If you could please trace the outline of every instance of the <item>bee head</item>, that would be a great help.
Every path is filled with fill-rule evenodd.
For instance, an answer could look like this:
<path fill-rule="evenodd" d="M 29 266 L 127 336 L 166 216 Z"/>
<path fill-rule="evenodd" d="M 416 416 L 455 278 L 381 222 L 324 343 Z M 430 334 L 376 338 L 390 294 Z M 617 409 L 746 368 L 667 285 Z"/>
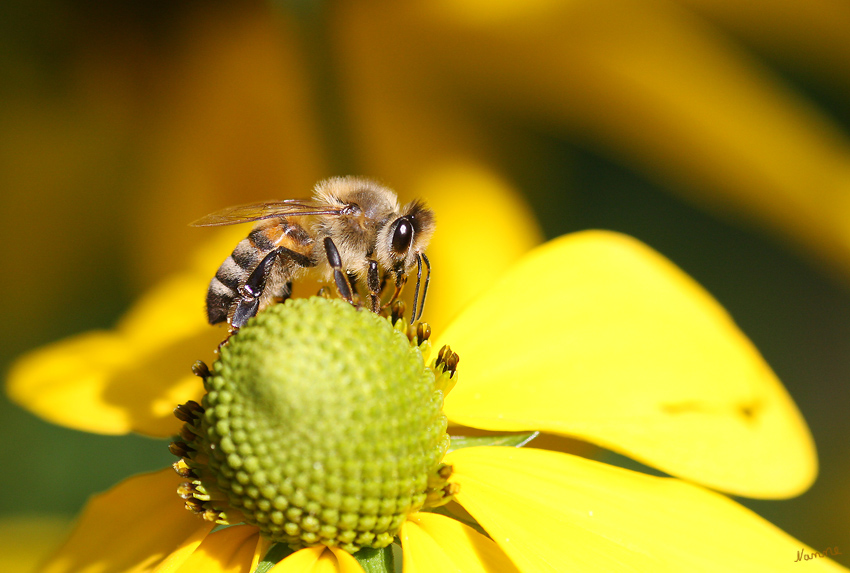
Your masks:
<path fill-rule="evenodd" d="M 435 226 L 435 220 L 433 212 L 420 201 L 416 201 L 404 206 L 401 210 L 401 215 L 393 220 L 381 230 L 378 239 L 380 264 L 385 268 L 408 271 L 416 264 L 417 256 L 425 250 L 433 234 Z"/>

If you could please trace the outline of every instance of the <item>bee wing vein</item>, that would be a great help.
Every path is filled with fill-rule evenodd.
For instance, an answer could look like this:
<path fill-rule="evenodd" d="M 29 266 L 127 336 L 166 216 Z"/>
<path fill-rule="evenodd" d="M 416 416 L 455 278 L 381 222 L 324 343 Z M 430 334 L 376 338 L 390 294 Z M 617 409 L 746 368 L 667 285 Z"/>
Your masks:
<path fill-rule="evenodd" d="M 190 226 L 220 226 L 243 223 L 278 217 L 293 216 L 328 215 L 340 214 L 344 212 L 345 207 L 331 208 L 324 204 L 309 200 L 284 200 L 282 201 L 273 201 L 233 206 L 211 213 L 191 223 Z"/>

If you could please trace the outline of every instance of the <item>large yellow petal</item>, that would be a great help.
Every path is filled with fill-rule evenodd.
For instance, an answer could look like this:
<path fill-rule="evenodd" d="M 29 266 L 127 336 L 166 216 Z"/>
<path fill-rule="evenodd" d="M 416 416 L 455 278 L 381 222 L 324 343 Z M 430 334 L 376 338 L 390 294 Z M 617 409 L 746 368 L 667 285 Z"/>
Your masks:
<path fill-rule="evenodd" d="M 501 549 L 490 539 L 471 528 L 453 519 L 433 513 L 419 513 L 412 516 L 403 524 L 400 536 L 403 549 L 403 572 L 408 573 L 430 573 L 434 571 L 461 571 L 465 573 L 509 573 L 518 571 L 513 563 Z"/>
<path fill-rule="evenodd" d="M 160 437 L 168 437 L 178 432 L 181 424 L 172 416 L 173 407 L 190 399 L 198 399 L 203 391 L 200 380 L 191 374 L 191 365 L 200 358 L 211 364 L 213 352 L 226 333 L 223 329 L 210 327 L 205 321 L 203 306 L 207 286 L 217 267 L 247 230 L 242 225 L 217 233 L 191 258 L 189 270 L 161 281 L 137 301 L 113 330 L 83 333 L 36 350 L 20 358 L 12 367 L 7 382 L 7 392 L 18 403 L 51 422 L 86 431 L 108 434 L 120 434 L 134 431 Z"/>
<path fill-rule="evenodd" d="M 52 422 L 81 430 L 109 434 L 119 434 L 134 431 L 165 438 L 179 431 L 180 423 L 172 415 L 173 408 L 191 398 L 198 399 L 202 393 L 202 382 L 191 374 L 191 366 L 196 359 L 211 361 L 214 350 L 225 334 L 222 330 L 209 327 L 204 321 L 203 302 L 208 279 L 197 273 L 184 273 L 164 281 L 141 298 L 115 330 L 84 333 L 34 351 L 21 358 L 12 368 L 7 383 L 7 391 L 12 399 L 38 415 Z"/>
<path fill-rule="evenodd" d="M 197 549 L 214 525 L 204 521 L 185 509 L 176 491 L 181 478 L 169 469 L 130 478 L 107 492 L 94 497 L 84 510 L 73 533 L 62 548 L 40 571 L 47 573 L 74 573 L 139 572 L 155 570 L 174 571 Z"/>
<path fill-rule="evenodd" d="M 460 355 L 460 381 L 447 398 L 445 410 L 453 422 L 490 430 L 541 430 L 582 438 L 673 474 L 729 492 L 754 497 L 782 497 L 800 493 L 810 485 L 816 474 L 816 456 L 810 434 L 794 403 L 763 359 L 726 313 L 701 287 L 661 256 L 631 237 L 605 232 L 585 232 L 562 237 L 534 250 L 466 311 L 435 342 L 435 349 L 448 342 Z"/>
<path fill-rule="evenodd" d="M 297 551 L 280 562 L 271 569 L 271 573 L 364 573 L 356 559 L 342 549 L 318 546 L 307 548 Z"/>
<path fill-rule="evenodd" d="M 797 571 L 801 564 L 795 562 L 800 551 L 810 555 L 813 550 L 724 496 L 673 478 L 658 478 L 566 454 L 541 450 L 492 447 L 457 450 L 446 457 L 454 467 L 453 480 L 461 485 L 456 500 L 465 507 L 523 571 L 707 571 L 756 572 Z M 818 558 L 804 564 L 819 571 L 847 571 L 828 559 Z"/>
<path fill-rule="evenodd" d="M 160 566 L 153 573 L 250 573 L 255 551 L 260 539 L 258 528 L 247 526 L 234 526 L 207 535 L 203 541 L 179 567 Z"/>

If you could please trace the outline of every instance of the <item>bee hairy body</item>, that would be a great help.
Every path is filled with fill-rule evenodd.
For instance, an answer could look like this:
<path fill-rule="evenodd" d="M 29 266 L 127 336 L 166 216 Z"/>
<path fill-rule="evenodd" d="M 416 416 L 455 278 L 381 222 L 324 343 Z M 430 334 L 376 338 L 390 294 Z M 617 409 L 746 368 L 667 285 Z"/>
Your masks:
<path fill-rule="evenodd" d="M 281 218 L 265 220 L 252 230 L 246 238 L 241 240 L 219 268 L 209 285 L 206 303 L 208 321 L 213 324 L 232 320 L 236 307 L 234 303 L 241 295 L 240 288 L 247 283 L 252 274 L 268 255 L 279 248 L 283 248 L 273 262 L 258 301 L 259 307 L 266 307 L 271 301 L 286 299 L 290 294 L 290 285 L 301 269 L 315 265 L 312 255 L 314 241 L 299 224 Z"/>
<path fill-rule="evenodd" d="M 411 322 L 421 314 L 430 278 L 430 264 L 424 252 L 434 230 L 434 215 L 421 201 L 414 201 L 402 206 L 393 191 L 373 181 L 358 177 L 338 177 L 317 183 L 312 200 L 291 199 L 233 206 L 210 214 L 194 222 L 193 226 L 216 226 L 256 222 L 256 226 L 223 262 L 210 282 L 206 303 L 208 321 L 212 324 L 226 321 L 233 331 L 272 302 L 286 300 L 291 294 L 291 285 L 307 268 L 315 268 L 322 280 L 333 280 L 341 297 L 357 306 L 367 306 L 376 313 L 397 300 L 410 272 L 416 269 L 416 285 Z M 381 297 L 388 278 L 392 280 L 395 288 L 390 300 L 382 305 Z M 416 307 L 423 265 L 426 270 L 421 306 Z M 355 287 L 360 282 L 368 289 L 368 301 L 360 296 Z"/>

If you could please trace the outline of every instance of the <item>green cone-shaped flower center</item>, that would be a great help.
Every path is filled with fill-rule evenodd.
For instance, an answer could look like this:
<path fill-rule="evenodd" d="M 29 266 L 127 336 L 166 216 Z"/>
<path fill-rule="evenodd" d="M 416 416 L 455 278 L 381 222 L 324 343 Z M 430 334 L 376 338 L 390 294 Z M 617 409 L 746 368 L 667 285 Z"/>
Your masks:
<path fill-rule="evenodd" d="M 432 477 L 448 446 L 445 417 L 442 413 L 443 393 L 435 387 L 435 372 L 425 367 L 420 349 L 384 317 L 355 309 L 344 301 L 319 298 L 292 300 L 269 308 L 232 336 L 205 382 L 207 389 L 201 426 L 209 469 L 230 506 L 242 512 L 245 521 L 259 527 L 266 537 L 298 546 L 322 543 L 354 550 L 361 546 L 383 547 L 390 543 L 408 514 L 423 507 Z"/>

